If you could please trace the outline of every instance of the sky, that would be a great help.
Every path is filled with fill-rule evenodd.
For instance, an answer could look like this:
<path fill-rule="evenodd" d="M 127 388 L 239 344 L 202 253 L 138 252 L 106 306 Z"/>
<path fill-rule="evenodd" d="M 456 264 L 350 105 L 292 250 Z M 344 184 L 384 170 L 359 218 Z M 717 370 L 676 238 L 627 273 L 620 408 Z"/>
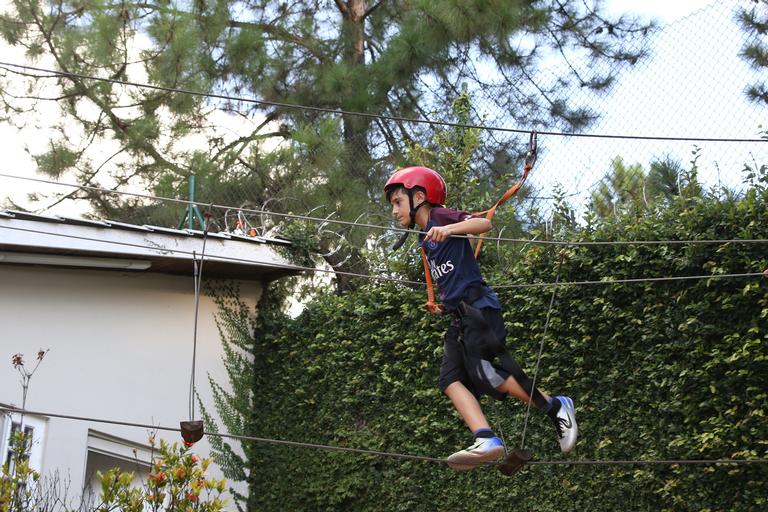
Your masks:
<path fill-rule="evenodd" d="M 708 23 L 708 15 L 694 14 L 714 5 L 712 1 L 674 0 L 609 0 L 604 3 L 607 14 L 615 15 L 631 12 L 646 20 L 654 19 L 662 28 L 659 43 L 667 52 L 654 55 L 650 65 L 623 74 L 611 93 L 591 106 L 603 113 L 599 122 L 591 128 L 591 133 L 609 133 L 680 136 L 756 137 L 758 126 L 744 126 L 735 119 L 754 118 L 754 107 L 744 101 L 742 91 L 749 72 L 746 65 L 737 58 L 730 59 L 725 69 L 722 61 L 706 62 L 700 51 L 702 41 L 717 40 L 719 44 L 734 45 L 728 52 L 732 56 L 737 54 L 740 42 L 723 36 L 723 31 L 729 20 Z M 691 143 L 669 144 L 574 139 L 564 140 L 542 140 L 546 149 L 540 156 L 533 182 L 547 195 L 555 183 L 561 183 L 567 191 L 588 189 L 600 178 L 611 158 L 619 154 L 631 162 L 648 163 L 650 159 L 668 154 L 681 161 L 690 160 L 693 147 Z M 6 123 L 0 123 L 0 137 L 5 141 L 0 173 L 29 176 L 35 176 L 35 162 L 31 155 L 45 150 L 48 137 L 44 129 L 29 127 L 20 131 Z M 734 168 L 744 159 L 744 147 L 703 146 L 700 164 L 709 177 L 718 175 L 723 167 Z M 7 195 L 27 207 L 25 196 L 28 191 L 48 192 L 62 188 L 0 177 L 0 200 Z M 67 202 L 47 212 L 68 215 L 81 215 L 86 209 Z M 23 56 L 3 44 L 0 48 L 0 61 L 23 62 Z M 225 130 L 237 131 L 233 118 L 222 114 L 218 118 Z M 717 96 L 729 98 L 702 109 L 696 107 Z M 54 110 L 37 112 L 43 122 L 56 115 Z M 730 182 L 738 178 L 730 172 L 724 179 Z M 723 73 L 734 78 L 723 82 Z M 115 148 L 103 147 L 105 155 Z M 681 68 L 681 62 L 687 62 L 690 68 Z M 686 58 L 687 52 L 693 52 L 694 58 Z M 705 37 L 709 30 L 714 34 Z"/>

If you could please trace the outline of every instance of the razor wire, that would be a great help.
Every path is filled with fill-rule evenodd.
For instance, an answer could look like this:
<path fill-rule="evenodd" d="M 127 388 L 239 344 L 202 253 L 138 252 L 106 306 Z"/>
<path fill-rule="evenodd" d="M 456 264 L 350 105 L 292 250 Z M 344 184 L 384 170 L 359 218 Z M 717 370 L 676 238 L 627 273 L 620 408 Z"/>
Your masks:
<path fill-rule="evenodd" d="M 303 220 L 323 224 L 335 224 L 353 228 L 358 227 L 391 232 L 420 234 L 419 230 L 354 221 L 335 219 L 330 216 L 324 217 L 286 213 L 264 209 L 249 208 L 193 201 L 159 196 L 150 194 L 131 192 L 43 179 L 16 175 L 0 172 L 0 178 L 15 179 L 81 189 L 105 194 L 126 196 L 183 205 L 225 210 L 224 218 L 231 212 L 271 216 L 294 220 Z M 536 245 L 565 246 L 619 246 L 642 245 L 703 245 L 744 244 L 761 244 L 768 243 L 768 239 L 679 239 L 657 240 L 551 240 L 531 238 L 521 238 L 494 236 L 483 236 L 484 240 L 490 242 L 505 242 Z M 451 235 L 456 238 L 467 238 L 472 240 L 476 238 L 470 235 Z M 225 232 L 229 232 L 229 226 L 225 222 L 226 228 Z"/>
<path fill-rule="evenodd" d="M 768 270 L 758 272 L 750 272 L 726 274 L 715 274 L 684 276 L 670 276 L 622 279 L 608 279 L 588 281 L 553 282 L 489 285 L 496 289 L 600 285 L 607 285 L 652 282 L 749 278 L 768 277 Z M 383 275 L 375 275 L 350 272 L 318 267 L 311 267 L 293 264 L 272 263 L 244 258 L 217 255 L 208 257 L 209 260 L 226 261 L 234 263 L 251 264 L 288 271 L 303 272 L 315 272 L 375 280 L 379 280 L 408 285 L 425 286 L 424 282 L 411 280 Z M 79 240 L 103 243 L 114 245 L 158 251 L 167 254 L 177 254 L 196 257 L 196 251 L 169 248 L 165 247 L 159 249 L 156 245 L 148 244 L 139 244 L 68 234 L 58 233 L 36 229 L 0 225 L 0 229 Z"/>
<path fill-rule="evenodd" d="M 98 80 L 126 87 L 156 88 L 169 94 L 188 94 L 235 103 L 255 103 L 281 109 L 294 109 L 337 116 L 358 116 L 385 123 L 427 126 L 436 129 L 457 128 L 480 131 L 483 137 L 496 137 L 495 146 L 508 149 L 513 156 L 520 137 L 533 128 L 548 139 L 543 144 L 538 168 L 529 181 L 531 194 L 525 200 L 525 208 L 538 209 L 545 217 L 551 214 L 559 186 L 561 197 L 568 197 L 576 215 L 584 214 L 586 204 L 595 196 L 606 200 L 613 209 L 622 202 L 622 187 L 639 188 L 642 195 L 649 186 L 647 173 L 642 183 L 610 183 L 608 178 L 616 157 L 622 157 L 626 166 L 641 165 L 646 173 L 652 160 L 669 158 L 679 163 L 686 172 L 695 170 L 704 187 L 726 187 L 738 191 L 744 188 L 742 181 L 745 164 L 758 168 L 768 160 L 768 150 L 761 126 L 766 110 L 744 100 L 742 88 L 754 75 L 737 55 L 747 36 L 735 28 L 733 4 L 713 2 L 690 14 L 661 28 L 650 36 L 651 55 L 618 74 L 619 81 L 609 93 L 599 94 L 584 88 L 574 88 L 571 96 L 592 113 L 605 112 L 583 133 L 553 130 L 541 125 L 520 123 L 504 105 L 498 105 L 488 91 L 472 91 L 477 95 L 473 118 L 482 122 L 461 123 L 432 118 L 428 112 L 420 118 L 384 115 L 261 100 L 238 95 L 217 94 L 163 87 L 147 83 L 59 71 L 49 68 L 4 61 L 0 65 L 10 69 L 33 71 L 49 78 L 70 76 L 79 80 Z M 509 172 L 515 165 L 501 165 L 481 153 L 476 165 L 493 173 Z M 543 66 L 538 75 L 544 83 L 556 83 L 561 73 L 560 68 Z M 698 102 L 686 100 L 698 91 L 719 91 Z M 653 77 L 640 89 L 633 81 L 636 74 Z M 230 194 L 223 204 L 242 204 L 241 197 Z M 246 184 L 245 195 L 259 196 L 255 184 Z M 325 207 L 322 201 L 307 205 L 306 211 Z M 703 136 L 689 136 L 693 125 Z M 702 64 L 704 58 L 711 58 L 716 64 Z M 607 185 L 610 197 L 601 197 Z M 285 178 L 275 174 L 277 182 Z"/>

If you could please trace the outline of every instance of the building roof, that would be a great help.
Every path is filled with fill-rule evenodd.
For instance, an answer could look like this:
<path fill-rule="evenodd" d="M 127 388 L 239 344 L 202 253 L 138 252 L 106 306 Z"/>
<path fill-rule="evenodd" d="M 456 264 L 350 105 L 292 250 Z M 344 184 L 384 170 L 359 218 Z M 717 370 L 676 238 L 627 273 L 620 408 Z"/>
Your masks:
<path fill-rule="evenodd" d="M 193 275 L 195 259 L 201 258 L 204 241 L 204 277 L 250 280 L 270 280 L 298 273 L 288 261 L 275 250 L 279 247 L 292 245 L 287 240 L 256 236 L 252 237 L 223 232 L 209 232 L 205 237 L 203 231 L 190 229 L 175 229 L 149 225 L 138 225 L 106 220 L 96 220 L 50 215 L 44 215 L 8 210 L 0 210 L 0 264 L 39 265 L 62 267 L 75 267 L 150 272 L 184 275 Z"/>

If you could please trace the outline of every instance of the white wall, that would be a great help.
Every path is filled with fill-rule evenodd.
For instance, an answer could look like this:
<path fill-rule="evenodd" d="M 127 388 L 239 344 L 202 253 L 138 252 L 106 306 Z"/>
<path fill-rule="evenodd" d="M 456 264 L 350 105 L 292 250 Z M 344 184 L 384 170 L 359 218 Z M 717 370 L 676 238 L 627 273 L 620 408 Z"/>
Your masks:
<path fill-rule="evenodd" d="M 20 406 L 22 394 L 18 374 L 11 365 L 11 355 L 21 352 L 29 366 L 33 363 L 38 349 L 51 349 L 32 379 L 26 405 L 28 410 L 48 412 L 177 427 L 180 420 L 188 420 L 188 394 L 193 341 L 194 299 L 192 276 L 184 277 L 145 273 L 42 268 L 1 265 L 0 270 L 0 402 Z M 148 433 L 145 429 L 50 418 L 44 442 L 43 473 L 54 471 L 69 475 L 72 489 L 82 489 L 86 460 L 86 448 L 89 428 L 146 445 Z M 203 296 L 200 303 L 198 330 L 196 383 L 206 407 L 215 414 L 207 377 L 209 372 L 218 383 L 228 383 L 221 359 L 220 339 L 214 321 L 216 307 L 210 298 Z M 258 283 L 241 283 L 241 297 L 250 305 L 255 305 L 261 291 Z M 199 456 L 208 456 L 209 444 L 204 439 L 193 448 Z M 170 441 L 181 441 L 180 435 L 161 431 L 158 436 Z M 215 468 L 212 475 L 221 477 Z"/>

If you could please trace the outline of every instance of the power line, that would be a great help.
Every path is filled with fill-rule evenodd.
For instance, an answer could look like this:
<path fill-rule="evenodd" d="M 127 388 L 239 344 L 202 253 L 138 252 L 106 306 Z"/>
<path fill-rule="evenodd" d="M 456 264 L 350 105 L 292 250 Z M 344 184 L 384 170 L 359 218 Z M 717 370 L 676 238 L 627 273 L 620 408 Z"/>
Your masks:
<path fill-rule="evenodd" d="M 50 77 L 38 77 L 43 78 L 60 77 L 99 81 L 124 86 L 155 90 L 215 99 L 264 105 L 289 109 L 302 110 L 356 116 L 391 121 L 426 124 L 469 129 L 474 129 L 512 133 L 530 133 L 530 129 L 508 128 L 410 118 L 344 110 L 332 108 L 301 105 L 234 96 L 222 94 L 196 91 L 137 82 L 120 80 L 32 66 L 0 61 L 0 67 L 14 68 L 50 74 Z M 567 137 L 668 141 L 701 142 L 756 143 L 766 143 L 767 139 L 739 138 L 691 137 L 602 134 L 572 133 L 536 130 L 541 135 L 547 135 Z"/>
<path fill-rule="evenodd" d="M 343 225 L 354 227 L 363 227 L 385 231 L 404 232 L 419 234 L 421 231 L 374 224 L 278 212 L 262 209 L 245 208 L 213 203 L 205 203 L 148 194 L 108 189 L 99 187 L 69 183 L 4 173 L 0 173 L 0 177 L 75 188 L 108 194 L 122 195 L 152 200 L 170 202 L 184 205 L 203 206 L 210 208 L 229 210 L 237 210 L 242 212 L 323 223 Z M 567 240 L 542 240 L 522 238 L 498 237 L 484 236 L 485 242 L 506 242 L 524 244 L 579 247 L 580 246 L 621 246 L 644 245 L 693 245 L 740 244 L 768 244 L 768 239 L 721 239 L 657 240 L 607 240 L 589 241 Z M 452 235 L 453 237 L 475 239 L 466 235 Z"/>
<path fill-rule="evenodd" d="M 408 460 L 447 464 L 447 459 L 427 456 L 339 446 L 276 439 L 246 435 L 242 435 L 214 432 L 203 432 L 206 436 L 235 439 L 241 441 L 250 441 L 268 444 L 351 453 Z M 616 460 L 605 459 L 587 460 L 532 460 L 527 464 L 540 465 L 714 465 L 743 465 L 768 463 L 768 459 L 760 458 L 753 459 L 668 459 L 634 460 L 630 459 Z M 0 406 L 0 410 L 14 413 L 72 420 L 141 428 L 158 431 L 181 432 L 180 428 L 124 421 L 28 410 L 12 407 Z M 499 462 L 485 462 L 481 465 L 498 466 Z"/>
<path fill-rule="evenodd" d="M 501 285 L 489 285 L 494 289 L 548 287 L 553 286 L 610 285 L 614 284 L 668 281 L 758 277 L 768 277 L 765 272 L 756 272 L 754 273 L 715 274 L 688 276 L 677 276 L 642 278 L 606 280 L 534 283 L 528 283 Z M 226 261 L 255 264 L 270 268 L 314 272 L 318 272 L 392 282 L 411 285 L 425 286 L 424 282 L 408 280 L 380 275 L 365 274 L 289 264 L 278 264 L 234 257 L 216 255 L 208 258 L 220 261 Z M 0 225 L 0 229 L 4 229 L 46 235 L 132 247 L 153 250 L 160 250 L 155 246 L 108 240 L 32 229 Z M 195 256 L 195 252 L 178 249 L 162 248 L 163 253 L 176 253 Z"/>
<path fill-rule="evenodd" d="M 664 281 L 713 279 L 726 278 L 766 277 L 764 271 L 755 273 L 723 274 L 715 274 L 688 276 L 675 276 L 608 280 L 578 281 L 552 283 L 528 283 L 504 285 L 490 285 L 497 289 L 542 287 L 576 285 L 602 285 Z M 378 280 L 382 280 L 404 284 L 424 286 L 424 282 L 408 280 L 384 276 L 379 276 L 312 267 L 289 264 L 284 265 L 226 256 L 212 256 L 211 259 L 244 263 L 253 263 L 267 267 L 284 269 L 327 273 Z M 0 226 L 0 229 L 5 229 L 54 236 L 126 246 L 145 249 L 158 250 L 155 246 L 108 240 L 23 228 L 7 226 Z M 162 248 L 163 252 L 177 253 L 194 256 L 195 252 L 178 249 Z"/>

